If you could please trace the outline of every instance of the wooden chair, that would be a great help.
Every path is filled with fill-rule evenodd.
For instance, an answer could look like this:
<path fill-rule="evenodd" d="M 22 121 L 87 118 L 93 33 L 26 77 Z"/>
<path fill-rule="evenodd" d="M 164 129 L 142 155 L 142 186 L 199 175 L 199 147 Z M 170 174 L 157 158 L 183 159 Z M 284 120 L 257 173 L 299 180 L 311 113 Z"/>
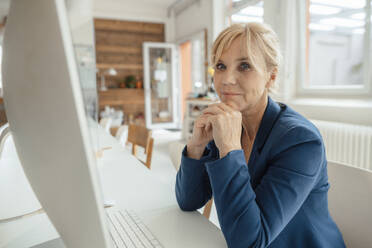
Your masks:
<path fill-rule="evenodd" d="M 146 161 L 143 161 L 137 157 L 141 163 L 142 162 L 147 168 L 151 169 L 151 163 L 153 146 L 154 140 L 151 136 L 152 135 L 152 131 L 147 129 L 146 127 L 138 125 L 130 124 L 128 130 L 128 139 L 127 139 L 129 143 L 132 143 L 132 154 L 136 156 L 137 156 L 137 146 L 142 146 L 145 150 L 146 157 Z"/>
<path fill-rule="evenodd" d="M 211 210 L 213 203 L 213 198 L 211 198 L 205 205 L 204 207 L 203 214 L 207 219 L 209 219 L 211 211 Z"/>
<path fill-rule="evenodd" d="M 5 143 L 8 137 L 10 137 L 11 133 L 10 130 L 9 125 L 8 123 L 0 127 L 0 159 L 5 145 Z"/>
<path fill-rule="evenodd" d="M 112 121 L 112 119 L 110 118 L 102 118 L 99 123 L 100 125 L 105 131 L 106 132 L 110 134 L 110 129 Z"/>
<path fill-rule="evenodd" d="M 125 146 L 126 142 L 127 142 L 128 132 L 128 125 L 124 125 L 120 126 L 117 130 L 116 135 L 115 133 L 115 138 L 119 141 L 120 145 Z"/>

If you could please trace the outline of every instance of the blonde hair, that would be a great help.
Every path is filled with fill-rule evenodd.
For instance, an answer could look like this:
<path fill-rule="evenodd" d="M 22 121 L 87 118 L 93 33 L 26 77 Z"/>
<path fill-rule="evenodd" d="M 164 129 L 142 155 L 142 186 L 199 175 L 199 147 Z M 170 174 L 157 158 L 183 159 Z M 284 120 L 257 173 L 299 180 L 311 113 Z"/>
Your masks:
<path fill-rule="evenodd" d="M 234 24 L 222 31 L 213 43 L 211 61 L 214 68 L 219 60 L 224 50 L 228 49 L 234 39 L 242 36 L 242 46 L 250 64 L 253 69 L 264 75 L 280 65 L 281 57 L 279 42 L 277 35 L 268 25 L 260 23 L 251 22 L 246 24 Z"/>

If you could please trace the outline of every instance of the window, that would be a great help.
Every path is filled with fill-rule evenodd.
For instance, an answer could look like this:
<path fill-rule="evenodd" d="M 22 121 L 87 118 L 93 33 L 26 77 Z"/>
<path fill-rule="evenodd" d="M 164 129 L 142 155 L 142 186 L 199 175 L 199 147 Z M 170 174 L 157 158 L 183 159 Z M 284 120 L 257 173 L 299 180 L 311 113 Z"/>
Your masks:
<path fill-rule="evenodd" d="M 318 92 L 328 89 L 333 92 L 350 93 L 366 93 L 371 82 L 368 68 L 370 64 L 371 56 L 368 52 L 371 48 L 370 28 L 371 8 L 371 0 L 307 0 L 306 32 L 305 79 L 302 86 L 302 90 L 318 90 Z"/>
<path fill-rule="evenodd" d="M 248 0 L 229 0 L 228 3 L 228 9 L 226 19 L 227 24 L 241 23 L 256 22 L 263 22 L 263 17 L 264 11 L 263 4 L 263 0 L 256 1 Z"/>

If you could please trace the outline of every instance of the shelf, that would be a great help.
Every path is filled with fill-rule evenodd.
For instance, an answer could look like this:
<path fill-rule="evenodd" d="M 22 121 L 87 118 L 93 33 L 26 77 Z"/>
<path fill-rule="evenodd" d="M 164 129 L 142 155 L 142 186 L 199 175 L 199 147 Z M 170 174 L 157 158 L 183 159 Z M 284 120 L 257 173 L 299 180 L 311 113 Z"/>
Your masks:
<path fill-rule="evenodd" d="M 152 121 L 154 124 L 161 123 L 165 123 L 170 122 L 172 121 L 172 117 L 166 117 L 162 118 L 160 117 L 156 117 L 154 118 L 153 116 Z"/>
<path fill-rule="evenodd" d="M 108 69 L 112 68 L 117 69 L 136 70 L 141 70 L 143 69 L 143 65 L 141 64 L 98 64 L 95 66 L 99 69 Z"/>
<path fill-rule="evenodd" d="M 137 54 L 140 56 L 142 56 L 142 47 L 125 47 L 121 46 L 103 45 L 96 45 L 96 51 L 101 52 L 107 52 L 118 53 Z"/>
<path fill-rule="evenodd" d="M 106 92 L 125 92 L 123 91 L 128 92 L 137 92 L 144 91 L 144 89 L 142 88 L 110 88 L 106 90 L 99 90 L 99 93 Z"/>

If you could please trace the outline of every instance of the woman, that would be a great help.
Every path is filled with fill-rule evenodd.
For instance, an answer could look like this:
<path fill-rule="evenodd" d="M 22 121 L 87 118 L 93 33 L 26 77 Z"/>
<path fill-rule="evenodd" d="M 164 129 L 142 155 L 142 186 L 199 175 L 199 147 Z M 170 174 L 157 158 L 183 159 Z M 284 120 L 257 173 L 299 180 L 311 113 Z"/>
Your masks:
<path fill-rule="evenodd" d="M 193 211 L 200 208 L 213 196 L 221 228 L 229 247 L 299 247 L 303 248 L 332 247 L 345 247 L 342 236 L 328 211 L 327 194 L 329 186 L 327 176 L 327 163 L 322 138 L 315 126 L 299 114 L 285 105 L 274 102 L 268 95 L 274 84 L 278 71 L 280 55 L 276 34 L 266 25 L 255 23 L 244 25 L 234 25 L 224 30 L 215 41 L 212 50 L 212 62 L 215 68 L 214 81 L 221 103 L 210 105 L 195 122 L 192 136 L 183 152 L 181 166 L 177 175 L 176 194 L 180 208 L 185 211 Z"/>

